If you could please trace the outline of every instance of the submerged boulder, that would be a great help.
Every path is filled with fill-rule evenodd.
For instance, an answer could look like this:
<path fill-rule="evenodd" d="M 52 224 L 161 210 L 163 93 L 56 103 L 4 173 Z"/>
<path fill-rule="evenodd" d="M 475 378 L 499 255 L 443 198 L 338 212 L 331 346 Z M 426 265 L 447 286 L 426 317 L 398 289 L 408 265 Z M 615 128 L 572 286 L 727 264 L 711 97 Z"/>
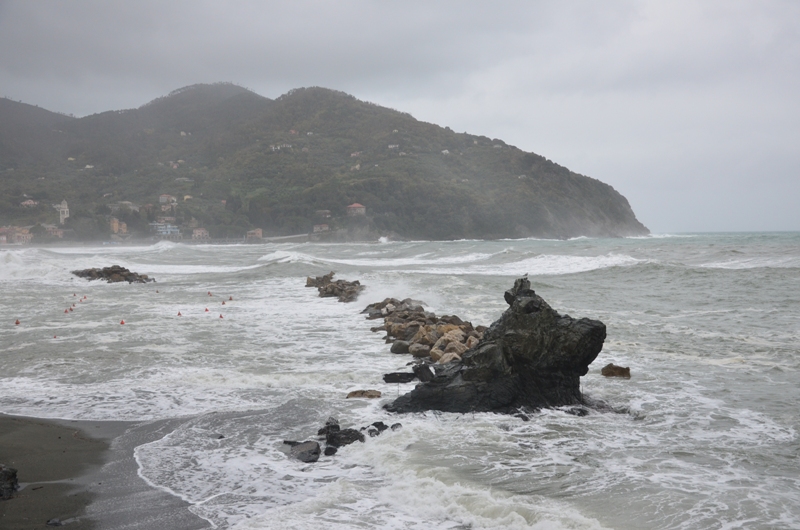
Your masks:
<path fill-rule="evenodd" d="M 601 369 L 601 375 L 608 377 L 619 377 L 623 378 L 630 379 L 630 367 L 623 367 L 612 364 L 614 363 L 610 363 Z"/>
<path fill-rule="evenodd" d="M 351 302 L 357 299 L 359 295 L 364 288 L 358 280 L 353 281 L 341 280 L 333 280 L 334 272 L 318 277 L 307 277 L 306 287 L 317 287 L 320 297 L 337 297 L 340 302 Z"/>
<path fill-rule="evenodd" d="M 579 379 L 588 372 L 588 367 L 601 351 L 606 334 L 606 327 L 602 322 L 585 318 L 577 319 L 558 313 L 531 289 L 527 278 L 521 278 L 503 295 L 510 307 L 485 331 L 479 341 L 457 358 L 437 367 L 435 378 L 419 385 L 412 391 L 398 398 L 385 408 L 393 412 L 415 412 L 434 410 L 460 413 L 475 411 L 513 412 L 521 407 L 539 408 L 583 403 Z"/>

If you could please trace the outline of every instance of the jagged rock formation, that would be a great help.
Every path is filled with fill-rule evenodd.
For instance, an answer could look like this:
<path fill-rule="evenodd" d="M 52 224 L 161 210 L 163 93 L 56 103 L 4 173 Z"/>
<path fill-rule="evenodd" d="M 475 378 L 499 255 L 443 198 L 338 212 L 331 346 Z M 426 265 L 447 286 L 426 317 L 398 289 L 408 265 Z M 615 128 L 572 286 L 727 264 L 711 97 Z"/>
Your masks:
<path fill-rule="evenodd" d="M 386 407 L 391 412 L 416 412 L 428 410 L 455 412 L 485 411 L 510 412 L 523 408 L 535 408 L 577 404 L 583 402 L 578 379 L 587 373 L 589 365 L 601 351 L 606 334 L 606 327 L 602 322 L 585 318 L 579 320 L 555 311 L 531 289 L 527 278 L 520 278 L 504 296 L 510 308 L 484 333 L 478 344 L 462 354 L 462 358 L 443 365 L 433 365 L 436 374 L 429 382 L 419 384 L 412 392 L 402 396 Z"/>
<path fill-rule="evenodd" d="M 126 281 L 129 283 L 140 283 L 155 282 L 155 278 L 149 278 L 148 275 L 141 275 L 118 265 L 113 265 L 102 269 L 94 268 L 72 271 L 74 275 L 92 280 L 103 279 L 110 283 Z"/>

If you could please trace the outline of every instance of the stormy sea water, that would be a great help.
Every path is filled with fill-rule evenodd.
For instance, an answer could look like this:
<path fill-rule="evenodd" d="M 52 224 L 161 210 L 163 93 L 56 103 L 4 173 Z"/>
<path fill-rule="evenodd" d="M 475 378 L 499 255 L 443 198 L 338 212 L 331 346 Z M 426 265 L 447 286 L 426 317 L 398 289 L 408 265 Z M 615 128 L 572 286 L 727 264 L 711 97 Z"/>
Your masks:
<path fill-rule="evenodd" d="M 526 240 L 333 244 L 191 245 L 162 242 L 151 246 L 96 246 L 5 249 L 0 252 L 0 412 L 45 418 L 147 421 L 172 419 L 177 428 L 134 450 L 140 476 L 152 486 L 188 501 L 190 510 L 219 528 L 319 528 L 459 529 L 472 528 L 665 529 L 800 528 L 800 233 L 752 233 L 748 234 L 699 234 L 623 239 Z M 609 327 L 606 345 L 582 381 L 582 392 L 620 411 L 593 411 L 581 418 L 557 409 L 530 413 L 528 421 L 507 415 L 430 413 L 392 417 L 380 407 L 414 386 L 382 383 L 382 373 L 407 370 L 408 355 L 394 355 L 360 310 L 388 296 L 418 298 L 439 315 L 456 314 L 476 325 L 492 323 L 506 307 L 501 293 L 526 272 L 536 291 L 558 312 L 601 320 Z M 377 421 L 402 422 L 403 428 L 344 448 L 312 465 L 288 458 L 282 439 L 311 440 L 330 415 L 355 428 Z M 340 303 L 305 287 L 305 277 L 334 270 L 339 278 L 361 281 L 367 288 L 355 304 Z M 78 279 L 69 271 L 114 264 L 157 278 L 158 284 L 109 284 Z M 603 378 L 599 368 L 610 362 L 631 368 L 631 380 Z M 381 400 L 344 399 L 349 390 L 380 389 Z"/>

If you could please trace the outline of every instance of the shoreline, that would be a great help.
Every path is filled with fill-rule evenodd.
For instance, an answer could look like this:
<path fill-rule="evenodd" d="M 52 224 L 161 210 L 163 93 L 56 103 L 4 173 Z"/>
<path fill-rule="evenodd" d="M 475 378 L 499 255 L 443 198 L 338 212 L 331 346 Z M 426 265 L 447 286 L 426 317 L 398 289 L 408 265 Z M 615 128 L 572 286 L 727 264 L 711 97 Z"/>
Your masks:
<path fill-rule="evenodd" d="M 20 488 L 10 500 L 0 501 L 0 527 L 21 530 L 50 528 L 46 522 L 56 518 L 73 530 L 91 530 L 109 528 L 144 530 L 169 528 L 195 530 L 211 528 L 209 523 L 189 511 L 190 504 L 164 491 L 151 487 L 138 474 L 138 467 L 133 454 L 135 447 L 162 438 L 187 419 L 161 420 L 152 422 L 88 421 L 48 419 L 0 414 L 0 463 L 16 469 Z"/>

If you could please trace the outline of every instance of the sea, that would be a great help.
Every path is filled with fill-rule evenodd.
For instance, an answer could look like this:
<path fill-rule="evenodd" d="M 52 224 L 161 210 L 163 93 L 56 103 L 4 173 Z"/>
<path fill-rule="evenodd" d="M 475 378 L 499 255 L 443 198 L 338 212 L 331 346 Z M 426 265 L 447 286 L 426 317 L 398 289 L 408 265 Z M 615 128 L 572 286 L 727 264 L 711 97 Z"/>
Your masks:
<path fill-rule="evenodd" d="M 171 420 L 174 429 L 134 449 L 139 476 L 149 485 L 188 502 L 187 509 L 219 529 L 514 529 L 800 529 L 800 233 L 697 233 L 613 239 L 536 240 L 532 239 L 349 243 L 285 243 L 202 245 L 167 242 L 138 246 L 5 247 L 0 254 L 0 412 L 42 418 L 152 422 Z M 584 394 L 607 405 L 580 417 L 558 408 L 530 412 L 527 418 L 489 413 L 388 414 L 382 407 L 415 385 L 383 383 L 382 374 L 408 370 L 409 356 L 390 353 L 382 333 L 369 330 L 381 322 L 365 320 L 364 306 L 388 297 L 417 299 L 437 315 L 454 314 L 477 325 L 490 325 L 507 307 L 502 293 L 526 273 L 534 290 L 561 314 L 602 320 L 607 326 L 607 342 L 580 385 Z M 312 440 L 330 416 L 344 427 L 360 428 L 377 421 L 403 425 L 310 464 L 290 458 L 284 440 Z M 305 286 L 307 277 L 332 272 L 339 278 L 360 281 L 366 288 L 355 303 L 342 303 Z M 158 280 L 142 284 L 90 282 L 70 274 L 74 270 L 117 264 Z M 604 378 L 599 371 L 608 363 L 630 367 L 631 379 Z M 349 391 L 363 389 L 380 390 L 380 399 L 344 399 Z"/>

